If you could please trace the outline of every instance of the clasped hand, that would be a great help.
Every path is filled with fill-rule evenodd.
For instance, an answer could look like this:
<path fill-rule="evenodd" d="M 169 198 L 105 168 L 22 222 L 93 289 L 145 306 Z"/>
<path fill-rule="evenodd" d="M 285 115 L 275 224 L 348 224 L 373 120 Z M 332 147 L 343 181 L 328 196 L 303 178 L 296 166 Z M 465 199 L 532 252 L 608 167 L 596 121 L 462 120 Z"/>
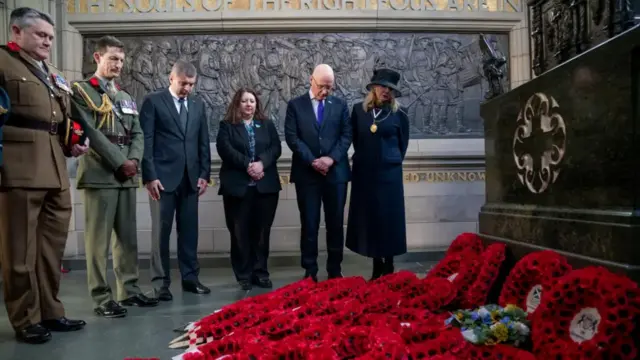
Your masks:
<path fill-rule="evenodd" d="M 132 177 L 136 175 L 138 171 L 138 165 L 136 160 L 126 160 L 120 168 L 120 172 L 125 176 L 128 178 Z"/>
<path fill-rule="evenodd" d="M 251 162 L 247 168 L 247 172 L 252 179 L 257 181 L 258 180 L 262 179 L 264 176 L 264 170 L 263 163 L 260 161 L 256 162 Z"/>
<path fill-rule="evenodd" d="M 72 147 L 71 151 L 71 155 L 76 158 L 83 155 L 87 153 L 89 149 L 89 138 L 86 138 L 84 145 L 76 144 Z"/>
<path fill-rule="evenodd" d="M 326 175 L 334 163 L 333 159 L 327 156 L 326 156 L 315 159 L 312 163 L 312 165 L 315 170 L 319 172 L 323 175 Z"/>

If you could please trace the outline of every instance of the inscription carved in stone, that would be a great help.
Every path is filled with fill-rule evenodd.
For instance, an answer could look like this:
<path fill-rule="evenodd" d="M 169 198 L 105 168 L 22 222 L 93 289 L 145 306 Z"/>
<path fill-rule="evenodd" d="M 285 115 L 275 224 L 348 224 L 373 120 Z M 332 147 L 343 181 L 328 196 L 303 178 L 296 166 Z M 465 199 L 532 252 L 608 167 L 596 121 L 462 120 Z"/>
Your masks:
<path fill-rule="evenodd" d="M 445 137 L 483 137 L 483 127 L 478 108 L 489 85 L 483 76 L 482 55 L 476 34 L 395 33 L 335 33 L 315 34 L 295 33 L 297 34 L 228 35 L 130 36 L 119 37 L 126 45 L 127 56 L 120 86 L 132 94 L 139 103 L 148 92 L 167 87 L 170 68 L 178 58 L 189 60 L 196 66 L 199 75 L 196 92 L 206 102 L 212 141 L 217 131 L 218 125 L 235 90 L 246 85 L 257 90 L 267 114 L 276 124 L 281 135 L 287 101 L 308 91 L 310 74 L 316 64 L 326 63 L 332 66 L 336 74 L 335 95 L 346 99 L 350 105 L 362 100 L 366 94 L 365 88 L 376 66 L 393 68 L 402 74 L 400 103 L 409 109 L 412 138 Z M 96 38 L 85 38 L 84 69 L 85 76 L 92 74 L 95 68 L 91 55 Z M 488 35 L 490 44 L 499 52 L 504 51 L 508 55 L 508 35 Z"/>

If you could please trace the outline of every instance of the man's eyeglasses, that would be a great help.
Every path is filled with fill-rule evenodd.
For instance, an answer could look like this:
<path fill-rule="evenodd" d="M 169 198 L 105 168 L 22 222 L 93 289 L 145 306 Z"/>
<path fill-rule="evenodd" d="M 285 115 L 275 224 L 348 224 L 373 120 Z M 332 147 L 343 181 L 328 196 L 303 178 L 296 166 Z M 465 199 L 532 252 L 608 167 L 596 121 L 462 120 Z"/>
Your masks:
<path fill-rule="evenodd" d="M 333 85 L 319 84 L 317 80 L 316 79 L 312 77 L 312 80 L 315 82 L 316 86 L 322 90 L 326 90 L 326 91 L 330 92 L 334 90 L 334 86 Z"/>

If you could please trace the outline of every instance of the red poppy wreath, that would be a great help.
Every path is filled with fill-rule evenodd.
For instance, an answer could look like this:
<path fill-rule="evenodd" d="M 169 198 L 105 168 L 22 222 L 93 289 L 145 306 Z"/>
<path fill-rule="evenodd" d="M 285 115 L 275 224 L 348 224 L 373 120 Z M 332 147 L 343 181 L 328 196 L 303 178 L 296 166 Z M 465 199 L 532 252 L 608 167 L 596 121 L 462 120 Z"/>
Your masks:
<path fill-rule="evenodd" d="M 640 312 L 640 294 L 637 284 L 628 278 L 611 272 L 601 267 L 589 267 L 573 271 L 558 280 L 544 296 L 536 314 L 536 325 L 533 329 L 532 336 L 534 351 L 540 359 L 636 359 L 637 351 L 632 338 Z"/>
<path fill-rule="evenodd" d="M 483 252 L 485 248 L 480 237 L 474 233 L 462 233 L 456 237 L 447 250 L 446 255 L 451 255 L 451 254 L 469 251 L 479 255 Z"/>
<path fill-rule="evenodd" d="M 511 304 L 526 310 L 529 315 L 533 314 L 538 307 L 544 293 L 548 291 L 558 278 L 566 274 L 571 271 L 571 267 L 567 262 L 566 258 L 554 251 L 547 250 L 532 253 L 527 255 L 517 262 L 513 269 L 510 272 L 502 288 L 499 300 L 499 305 L 506 306 Z"/>
<path fill-rule="evenodd" d="M 451 282 L 456 292 L 456 296 L 451 302 L 451 306 L 454 308 L 462 307 L 466 295 L 476 278 L 476 271 L 481 257 L 473 251 L 469 251 L 457 252 L 447 255 L 428 272 L 424 280 L 427 281 L 433 278 L 445 278 Z"/>
<path fill-rule="evenodd" d="M 467 291 L 462 293 L 461 307 L 469 309 L 484 305 L 491 289 L 499 274 L 502 265 L 505 259 L 505 253 L 506 247 L 504 244 L 496 243 L 487 247 L 479 259 L 480 267 L 479 272 L 475 275 L 475 279 Z"/>
<path fill-rule="evenodd" d="M 471 346 L 469 349 L 469 360 L 499 359 L 506 360 L 535 360 L 534 355 L 526 351 L 508 345 L 498 344 L 494 346 Z"/>

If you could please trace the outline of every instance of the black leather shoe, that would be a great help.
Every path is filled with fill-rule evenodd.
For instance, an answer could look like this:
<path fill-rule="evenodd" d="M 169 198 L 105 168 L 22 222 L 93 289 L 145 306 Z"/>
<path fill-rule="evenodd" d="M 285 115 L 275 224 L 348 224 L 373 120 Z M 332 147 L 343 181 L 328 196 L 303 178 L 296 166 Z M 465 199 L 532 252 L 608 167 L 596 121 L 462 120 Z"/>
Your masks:
<path fill-rule="evenodd" d="M 198 294 L 208 294 L 212 291 L 210 289 L 202 284 L 198 281 L 183 281 L 182 283 L 182 287 L 184 291 L 193 293 Z"/>
<path fill-rule="evenodd" d="M 261 288 L 264 288 L 269 289 L 273 287 L 273 285 L 269 278 L 262 278 L 254 277 L 252 280 L 253 285 L 255 285 Z"/>
<path fill-rule="evenodd" d="M 336 279 L 343 278 L 343 275 L 340 271 L 339 273 L 331 273 L 328 275 L 328 279 Z"/>
<path fill-rule="evenodd" d="M 173 297 L 168 287 L 162 287 L 157 293 L 157 299 L 160 301 L 172 301 Z"/>
<path fill-rule="evenodd" d="M 86 322 L 82 320 L 71 320 L 64 317 L 57 319 L 44 320 L 40 323 L 43 327 L 51 331 L 60 332 L 66 332 L 77 331 L 83 329 L 86 324 Z"/>
<path fill-rule="evenodd" d="M 110 301 L 94 309 L 95 314 L 102 317 L 109 318 L 120 318 L 125 317 L 127 313 L 127 309 L 124 308 L 114 301 L 110 299 Z"/>
<path fill-rule="evenodd" d="M 252 283 L 248 280 L 239 280 L 238 283 L 242 291 L 247 291 L 252 289 Z"/>
<path fill-rule="evenodd" d="M 304 279 L 309 278 L 311 278 L 314 282 L 318 282 L 317 277 L 317 275 L 315 274 L 311 274 L 307 273 L 304 275 Z"/>
<path fill-rule="evenodd" d="M 154 307 L 159 304 L 159 300 L 154 298 L 150 298 L 142 294 L 137 294 L 127 299 L 120 301 L 120 306 L 127 306 L 150 307 Z"/>
<path fill-rule="evenodd" d="M 30 344 L 40 344 L 48 342 L 52 337 L 51 332 L 39 324 L 30 325 L 16 332 L 16 337 L 18 341 Z"/>

